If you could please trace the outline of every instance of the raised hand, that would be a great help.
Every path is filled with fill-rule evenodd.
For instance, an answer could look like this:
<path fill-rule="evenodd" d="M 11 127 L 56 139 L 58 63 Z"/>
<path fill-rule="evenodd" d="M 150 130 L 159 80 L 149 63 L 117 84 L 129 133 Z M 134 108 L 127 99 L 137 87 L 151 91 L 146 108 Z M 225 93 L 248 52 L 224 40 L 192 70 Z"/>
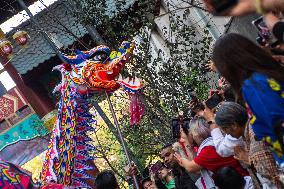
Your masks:
<path fill-rule="evenodd" d="M 134 163 L 133 161 L 130 165 L 129 163 L 128 165 L 124 167 L 124 170 L 127 176 L 130 176 L 137 175 L 138 172 L 137 167 Z"/>
<path fill-rule="evenodd" d="M 234 158 L 236 159 L 247 165 L 250 165 L 249 160 L 248 152 L 241 146 L 237 146 L 235 147 L 234 148 L 234 155 L 235 153 Z"/>
<path fill-rule="evenodd" d="M 215 66 L 213 61 L 211 60 L 208 62 L 209 63 L 205 65 L 207 70 L 212 72 L 216 72 L 217 70 Z"/>
<path fill-rule="evenodd" d="M 202 114 L 199 114 L 206 119 L 208 121 L 213 121 L 215 118 L 213 111 L 210 109 L 205 105 L 205 108 Z"/>
<path fill-rule="evenodd" d="M 182 156 L 178 153 L 176 151 L 174 155 L 178 162 L 180 166 L 184 167 L 185 163 L 184 162 L 185 160 L 189 161 L 187 159 L 180 157 Z"/>

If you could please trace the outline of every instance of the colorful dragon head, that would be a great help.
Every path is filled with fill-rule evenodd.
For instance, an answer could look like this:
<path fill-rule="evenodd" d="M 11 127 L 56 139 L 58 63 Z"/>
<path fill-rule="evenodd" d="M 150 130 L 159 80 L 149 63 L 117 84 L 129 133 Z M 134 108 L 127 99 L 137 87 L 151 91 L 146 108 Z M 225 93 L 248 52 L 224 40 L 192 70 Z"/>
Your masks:
<path fill-rule="evenodd" d="M 129 79 L 130 78 L 124 79 L 119 75 L 125 65 L 130 59 L 133 52 L 134 47 L 134 43 L 123 41 L 118 50 L 119 51 L 111 51 L 109 47 L 102 45 L 96 47 L 88 51 L 76 51 L 76 55 L 72 56 L 68 56 L 62 55 L 63 59 L 66 61 L 67 65 L 63 66 L 63 71 L 69 71 L 71 75 L 73 82 L 82 87 L 83 85 L 89 91 L 102 91 L 112 92 L 116 90 L 122 86 L 128 91 L 135 92 L 139 90 L 143 87 L 143 83 L 137 78 Z"/>

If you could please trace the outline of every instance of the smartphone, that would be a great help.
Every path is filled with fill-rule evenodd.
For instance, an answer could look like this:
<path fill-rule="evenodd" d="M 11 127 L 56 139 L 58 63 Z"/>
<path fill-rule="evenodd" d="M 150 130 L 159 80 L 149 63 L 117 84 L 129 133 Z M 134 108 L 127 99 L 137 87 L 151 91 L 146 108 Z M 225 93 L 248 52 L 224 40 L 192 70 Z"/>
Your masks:
<path fill-rule="evenodd" d="M 150 167 L 150 172 L 155 173 L 157 173 L 163 166 L 162 162 L 160 161 L 158 161 Z"/>
<path fill-rule="evenodd" d="M 278 40 L 273 35 L 270 31 L 267 25 L 264 20 L 263 16 L 260 17 L 256 19 L 257 20 L 252 21 L 252 23 L 255 27 L 257 30 L 259 34 L 257 35 L 262 38 L 262 42 L 267 42 L 271 47 L 275 47 L 279 44 L 280 44 Z"/>
<path fill-rule="evenodd" d="M 183 123 L 182 127 L 184 132 L 187 134 L 189 133 L 189 126 L 191 119 L 187 118 L 185 118 L 184 120 L 183 118 Z"/>
<path fill-rule="evenodd" d="M 179 139 L 180 137 L 180 122 L 179 124 L 180 120 L 175 118 L 176 119 L 172 119 L 172 133 L 173 139 Z"/>
<path fill-rule="evenodd" d="M 211 109 L 215 108 L 219 103 L 223 101 L 222 97 L 218 93 L 214 93 L 205 103 L 208 108 Z"/>
<path fill-rule="evenodd" d="M 173 139 L 179 139 L 180 137 L 180 128 L 182 128 L 185 133 L 188 134 L 189 130 L 189 126 L 191 119 L 187 118 L 181 120 L 176 118 L 174 119 L 172 119 L 172 133 Z"/>
<path fill-rule="evenodd" d="M 208 1 L 211 6 L 212 6 L 216 13 L 221 13 L 235 6 L 236 4 L 237 6 L 238 0 L 210 0 Z"/>
<path fill-rule="evenodd" d="M 256 38 L 256 42 L 261 46 L 265 46 L 266 44 L 265 39 L 263 37 L 259 36 Z"/>

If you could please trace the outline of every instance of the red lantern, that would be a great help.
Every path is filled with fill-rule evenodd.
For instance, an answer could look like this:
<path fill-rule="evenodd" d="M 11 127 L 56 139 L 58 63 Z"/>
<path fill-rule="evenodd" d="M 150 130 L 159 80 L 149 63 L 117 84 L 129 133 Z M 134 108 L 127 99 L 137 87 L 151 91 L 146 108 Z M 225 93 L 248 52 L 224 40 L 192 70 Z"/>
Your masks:
<path fill-rule="evenodd" d="M 0 56 L 5 57 L 9 57 L 11 56 L 13 51 L 13 47 L 10 41 L 3 39 L 5 40 L 1 40 L 0 43 Z"/>
<path fill-rule="evenodd" d="M 29 38 L 29 34 L 28 36 L 27 32 L 23 31 L 18 31 L 13 35 L 13 39 L 17 42 L 16 43 L 21 46 L 25 46 L 27 43 Z"/>

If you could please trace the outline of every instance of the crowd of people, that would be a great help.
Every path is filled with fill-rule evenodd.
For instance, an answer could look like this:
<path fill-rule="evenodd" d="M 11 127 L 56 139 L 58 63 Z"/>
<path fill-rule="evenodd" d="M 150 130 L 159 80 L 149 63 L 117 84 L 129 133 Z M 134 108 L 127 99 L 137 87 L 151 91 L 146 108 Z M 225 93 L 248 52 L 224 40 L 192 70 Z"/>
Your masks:
<path fill-rule="evenodd" d="M 163 162 L 158 161 L 153 165 L 146 168 L 140 179 L 141 189 L 210 189 L 214 188 L 225 189 L 256 189 L 261 188 L 277 189 L 284 188 L 284 159 L 283 155 L 284 145 L 284 23 L 283 19 L 284 5 L 284 0 L 232 0 L 222 1 L 204 0 L 207 10 L 214 15 L 223 16 L 240 16 L 255 12 L 263 15 L 264 24 L 259 22 L 261 41 L 252 41 L 241 35 L 233 33 L 223 35 L 215 43 L 212 54 L 212 58 L 207 67 L 212 71 L 218 72 L 221 76 L 220 89 L 212 92 L 207 102 L 200 102 L 193 94 L 189 106 L 191 110 L 190 122 L 186 124 L 182 116 L 177 119 L 178 131 L 175 143 L 164 146 L 159 153 Z M 102 171 L 96 178 L 97 189 L 115 189 L 119 188 L 113 172 L 109 171 Z M 126 172 L 127 176 L 137 175 L 136 165 L 127 165 Z"/>

